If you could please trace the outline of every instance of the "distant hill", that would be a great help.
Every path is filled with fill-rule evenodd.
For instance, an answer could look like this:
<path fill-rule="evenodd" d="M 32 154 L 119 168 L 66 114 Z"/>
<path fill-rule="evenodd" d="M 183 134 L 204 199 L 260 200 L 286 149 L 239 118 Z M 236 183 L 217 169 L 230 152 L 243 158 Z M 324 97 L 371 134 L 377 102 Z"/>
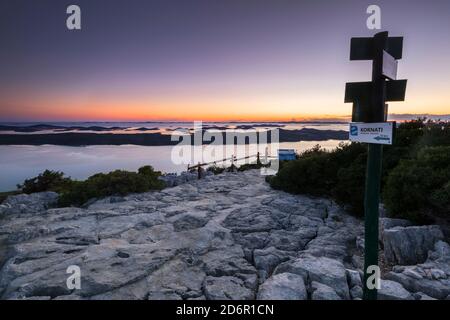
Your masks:
<path fill-rule="evenodd" d="M 180 141 L 171 141 L 171 135 L 156 133 L 120 134 L 104 133 L 100 134 L 94 133 L 71 133 L 43 134 L 0 134 L 0 145 L 42 145 L 46 144 L 72 146 L 101 145 L 121 145 L 128 144 L 150 146 L 177 145 Z M 291 130 L 279 129 L 279 142 L 315 141 L 336 140 L 344 140 L 348 139 L 348 132 L 341 130 L 323 130 L 305 128 L 297 130 Z M 248 144 L 248 138 L 246 132 L 236 132 L 235 135 L 239 144 Z M 225 142 L 225 132 L 221 132 L 224 140 Z M 271 142 L 269 133 L 267 142 Z M 204 142 L 205 145 L 211 142 Z"/>

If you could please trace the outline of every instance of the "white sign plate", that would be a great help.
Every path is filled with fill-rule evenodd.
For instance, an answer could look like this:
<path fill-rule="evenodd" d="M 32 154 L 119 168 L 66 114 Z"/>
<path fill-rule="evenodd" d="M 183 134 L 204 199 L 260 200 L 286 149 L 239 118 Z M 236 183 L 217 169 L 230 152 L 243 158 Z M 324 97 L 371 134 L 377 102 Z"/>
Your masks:
<path fill-rule="evenodd" d="M 383 57 L 382 74 L 386 77 L 392 80 L 396 80 L 397 76 L 398 61 L 388 53 L 387 52 L 383 50 Z"/>
<path fill-rule="evenodd" d="M 350 123 L 349 140 L 357 142 L 378 144 L 391 145 L 392 141 L 393 134 L 394 122 L 383 122 L 381 123 Z"/>

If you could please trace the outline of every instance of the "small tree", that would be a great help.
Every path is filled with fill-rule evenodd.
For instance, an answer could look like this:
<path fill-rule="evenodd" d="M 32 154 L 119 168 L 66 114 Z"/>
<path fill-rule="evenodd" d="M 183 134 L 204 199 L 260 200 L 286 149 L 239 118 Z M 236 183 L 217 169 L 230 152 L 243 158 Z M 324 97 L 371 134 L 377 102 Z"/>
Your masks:
<path fill-rule="evenodd" d="M 44 172 L 33 178 L 25 180 L 23 184 L 19 184 L 16 186 L 24 192 L 28 194 L 37 192 L 52 191 L 58 192 L 68 187 L 71 183 L 71 179 L 64 176 L 64 172 L 45 170 Z"/>

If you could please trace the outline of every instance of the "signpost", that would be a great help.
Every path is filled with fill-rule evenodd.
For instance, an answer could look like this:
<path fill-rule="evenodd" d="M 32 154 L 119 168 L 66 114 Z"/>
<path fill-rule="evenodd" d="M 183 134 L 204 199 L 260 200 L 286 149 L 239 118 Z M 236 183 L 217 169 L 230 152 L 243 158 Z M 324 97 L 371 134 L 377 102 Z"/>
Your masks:
<path fill-rule="evenodd" d="M 377 33 L 373 38 L 351 38 L 351 45 L 350 60 L 372 60 L 372 82 L 346 83 L 345 102 L 353 103 L 352 121 L 358 123 L 351 123 L 349 138 L 353 141 L 368 143 L 368 153 L 364 202 L 365 208 L 365 242 L 364 265 L 364 300 L 377 300 L 377 288 L 369 287 L 367 281 L 372 274 L 368 272 L 371 266 L 378 266 L 378 242 L 379 198 L 382 158 L 382 144 L 392 144 L 393 134 L 395 123 L 387 123 L 387 108 L 386 101 L 404 101 L 407 80 L 397 80 L 397 60 L 402 58 L 403 37 L 388 37 L 388 32 Z"/>
<path fill-rule="evenodd" d="M 350 132 L 349 136 L 350 140 L 356 142 L 369 143 L 391 145 L 393 137 L 393 133 L 395 126 L 395 122 L 383 122 L 379 123 L 350 123 Z"/>

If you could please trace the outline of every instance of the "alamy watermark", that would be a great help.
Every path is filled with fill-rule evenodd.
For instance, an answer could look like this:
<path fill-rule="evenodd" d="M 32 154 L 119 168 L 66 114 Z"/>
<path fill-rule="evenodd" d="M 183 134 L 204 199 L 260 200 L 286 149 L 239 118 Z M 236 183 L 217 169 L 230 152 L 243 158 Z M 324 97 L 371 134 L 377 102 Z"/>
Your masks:
<path fill-rule="evenodd" d="M 75 265 L 71 265 L 66 269 L 66 273 L 71 275 L 67 277 L 66 284 L 66 285 L 69 290 L 73 290 L 75 289 L 80 290 L 81 288 L 81 270 L 79 266 Z"/>
<path fill-rule="evenodd" d="M 229 163 L 236 165 L 250 164 L 255 163 L 258 156 L 262 164 L 261 175 L 273 175 L 278 171 L 279 163 L 276 153 L 279 147 L 279 128 L 263 129 L 230 129 L 220 130 L 215 128 L 211 129 L 204 129 L 202 121 L 196 121 L 192 130 L 175 130 L 171 135 L 171 141 L 180 142 L 172 148 L 171 157 L 172 163 L 176 165 L 194 165 L 199 164 L 225 166 Z"/>
<path fill-rule="evenodd" d="M 366 287 L 370 290 L 377 289 L 378 291 L 381 287 L 381 272 L 379 266 L 375 265 L 371 265 L 367 267 L 366 274 L 368 275 L 365 283 Z"/>
<path fill-rule="evenodd" d="M 67 7 L 66 12 L 69 15 L 66 20 L 66 25 L 67 29 L 72 30 L 81 30 L 81 8 L 77 5 L 71 5 Z"/>
<path fill-rule="evenodd" d="M 66 12 L 69 15 L 66 20 L 66 26 L 68 30 L 81 30 L 81 10 L 80 6 L 72 4 L 67 7 Z M 381 10 L 380 6 L 376 5 L 369 5 L 366 10 L 366 12 L 369 16 L 366 21 L 366 25 L 369 30 L 381 30 Z"/>
<path fill-rule="evenodd" d="M 371 5 L 367 8 L 366 13 L 371 15 L 367 18 L 366 25 L 369 30 L 377 30 L 381 29 L 381 8 L 377 5 Z"/>

